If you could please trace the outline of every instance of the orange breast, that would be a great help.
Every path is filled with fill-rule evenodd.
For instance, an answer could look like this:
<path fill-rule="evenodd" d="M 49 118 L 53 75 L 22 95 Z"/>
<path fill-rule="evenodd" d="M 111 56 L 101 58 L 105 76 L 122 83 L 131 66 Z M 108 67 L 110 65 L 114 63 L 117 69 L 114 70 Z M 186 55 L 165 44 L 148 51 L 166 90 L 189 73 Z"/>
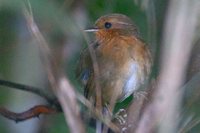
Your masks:
<path fill-rule="evenodd" d="M 148 62 L 149 58 L 146 58 L 143 54 L 147 50 L 143 43 L 138 39 L 133 37 L 130 37 L 118 36 L 116 37 L 112 37 L 111 39 L 101 42 L 99 46 L 96 50 L 97 60 L 99 66 L 100 72 L 100 83 L 103 96 L 103 101 L 108 102 L 109 102 L 112 97 L 116 97 L 116 99 L 122 100 L 131 95 L 134 91 L 138 89 L 139 85 L 143 82 L 145 74 L 146 69 L 145 63 Z"/>

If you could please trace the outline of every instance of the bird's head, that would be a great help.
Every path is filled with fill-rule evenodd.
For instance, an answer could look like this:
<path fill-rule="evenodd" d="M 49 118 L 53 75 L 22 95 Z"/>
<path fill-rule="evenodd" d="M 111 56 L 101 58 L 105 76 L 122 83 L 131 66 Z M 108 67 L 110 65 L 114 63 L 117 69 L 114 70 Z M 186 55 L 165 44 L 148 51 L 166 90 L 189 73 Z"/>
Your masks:
<path fill-rule="evenodd" d="M 86 30 L 84 31 L 89 32 L 95 32 L 97 39 L 108 38 L 119 35 L 126 36 L 135 35 L 133 36 L 138 36 L 138 31 L 135 25 L 131 20 L 130 18 L 125 15 L 121 14 L 111 14 L 100 17 L 97 21 L 96 20 L 94 27 Z"/>

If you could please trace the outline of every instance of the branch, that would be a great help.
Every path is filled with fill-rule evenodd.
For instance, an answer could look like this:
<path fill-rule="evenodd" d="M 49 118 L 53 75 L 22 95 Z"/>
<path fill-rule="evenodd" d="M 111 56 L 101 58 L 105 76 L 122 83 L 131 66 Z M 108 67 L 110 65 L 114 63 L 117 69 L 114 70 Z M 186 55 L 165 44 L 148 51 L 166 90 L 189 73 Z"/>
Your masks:
<path fill-rule="evenodd" d="M 61 110 L 56 109 L 58 108 L 54 108 L 44 105 L 39 105 L 35 106 L 28 110 L 21 113 L 15 113 L 8 110 L 2 107 L 0 107 L 0 114 L 5 117 L 11 120 L 14 120 L 15 122 L 19 122 L 27 120 L 35 117 L 39 117 L 39 115 L 44 114 L 53 114 L 61 112 Z"/>
<path fill-rule="evenodd" d="M 45 93 L 42 88 L 39 88 L 31 86 L 21 84 L 12 82 L 11 81 L 1 80 L 0 78 L 0 86 L 10 87 L 11 88 L 19 90 L 26 91 L 33 93 L 42 97 L 50 103 L 48 104 L 55 105 L 55 108 L 48 107 L 44 105 L 39 105 L 32 108 L 28 110 L 21 113 L 15 113 L 6 109 L 2 107 L 0 107 L 0 114 L 5 117 L 7 118 L 15 121 L 18 122 L 24 121 L 30 119 L 34 117 L 38 117 L 38 115 L 43 114 L 52 114 L 51 112 L 53 111 L 58 112 L 62 112 L 60 105 L 55 97 L 48 95 L 48 93 Z M 102 121 L 102 122 L 113 130 L 117 130 L 117 129 L 113 123 L 109 123 L 102 119 L 103 118 L 98 111 L 99 110 L 93 110 L 92 111 L 92 106 L 89 101 L 88 102 L 86 98 L 81 95 L 77 93 L 76 95 L 78 95 L 77 97 L 79 101 L 85 105 L 85 106 L 91 110 L 94 116 L 93 117 L 95 118 L 90 118 L 90 122 L 91 121 L 89 125 L 92 127 L 94 127 L 94 121 L 96 121 L 96 117 Z M 83 110 L 81 113 L 81 118 L 85 118 L 84 117 L 86 114 L 85 110 L 84 112 Z M 46 109 L 47 113 L 43 113 L 46 111 L 43 109 Z M 68 93 L 71 94 L 71 93 L 72 92 Z"/>
<path fill-rule="evenodd" d="M 62 107 L 65 117 L 67 123 L 71 132 L 74 133 L 80 132 L 83 133 L 85 132 L 85 128 L 83 123 L 81 119 L 80 118 L 80 110 L 79 110 L 77 101 L 74 89 L 68 84 L 68 80 L 66 77 L 63 81 L 62 78 L 58 78 L 62 76 L 62 69 L 59 69 L 58 65 L 57 64 L 56 59 L 53 59 L 52 54 L 47 42 L 41 33 L 37 25 L 34 20 L 30 3 L 31 2 L 27 1 L 28 6 L 27 7 L 25 6 L 24 8 L 24 12 L 25 18 L 27 22 L 27 25 L 34 38 L 36 40 L 39 47 L 40 53 L 43 60 L 44 66 L 45 66 L 48 77 L 49 82 Z M 70 93 L 67 92 L 72 92 Z"/>
<path fill-rule="evenodd" d="M 158 84 L 156 85 L 156 89 L 157 89 L 153 95 L 152 101 L 146 106 L 143 114 L 137 128 L 136 133 L 144 133 L 155 132 L 155 130 L 159 132 L 165 133 L 172 132 L 177 132 L 180 122 L 181 102 L 183 94 L 183 89 L 180 89 L 184 82 L 185 72 L 187 63 L 190 55 L 196 28 L 198 15 L 199 11 L 199 2 L 195 1 L 190 2 L 186 0 L 175 0 L 169 2 L 169 8 L 166 20 L 165 26 L 163 44 L 162 51 L 161 65 L 160 72 L 158 80 Z"/>
<path fill-rule="evenodd" d="M 11 81 L 1 80 L 0 78 L 0 86 L 4 86 L 20 90 L 25 91 L 31 92 L 42 97 L 46 100 L 47 100 L 48 103 L 51 104 L 58 106 L 58 103 L 56 97 L 52 95 L 50 95 L 47 93 L 44 92 L 46 91 L 42 91 L 43 89 L 31 86 L 21 84 L 12 82 Z"/>

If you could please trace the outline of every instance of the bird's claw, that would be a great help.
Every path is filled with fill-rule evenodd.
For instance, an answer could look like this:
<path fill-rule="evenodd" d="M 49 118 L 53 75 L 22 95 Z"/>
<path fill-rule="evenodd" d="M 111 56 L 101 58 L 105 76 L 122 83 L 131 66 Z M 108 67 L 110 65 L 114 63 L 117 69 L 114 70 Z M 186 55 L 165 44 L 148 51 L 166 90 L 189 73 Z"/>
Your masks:
<path fill-rule="evenodd" d="M 117 121 L 118 121 L 120 125 L 125 125 L 126 123 L 127 113 L 125 109 L 119 109 L 119 111 L 114 115 L 116 116 L 114 116 Z"/>

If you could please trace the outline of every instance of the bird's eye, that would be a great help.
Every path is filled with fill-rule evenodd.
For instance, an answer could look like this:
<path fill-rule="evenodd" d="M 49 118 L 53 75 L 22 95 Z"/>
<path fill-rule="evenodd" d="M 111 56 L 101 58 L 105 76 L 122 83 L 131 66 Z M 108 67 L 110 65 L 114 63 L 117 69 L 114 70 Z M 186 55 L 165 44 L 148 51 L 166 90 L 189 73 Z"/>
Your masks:
<path fill-rule="evenodd" d="M 106 29 L 107 29 L 111 28 L 112 24 L 108 22 L 105 22 L 105 25 L 104 25 Z"/>

